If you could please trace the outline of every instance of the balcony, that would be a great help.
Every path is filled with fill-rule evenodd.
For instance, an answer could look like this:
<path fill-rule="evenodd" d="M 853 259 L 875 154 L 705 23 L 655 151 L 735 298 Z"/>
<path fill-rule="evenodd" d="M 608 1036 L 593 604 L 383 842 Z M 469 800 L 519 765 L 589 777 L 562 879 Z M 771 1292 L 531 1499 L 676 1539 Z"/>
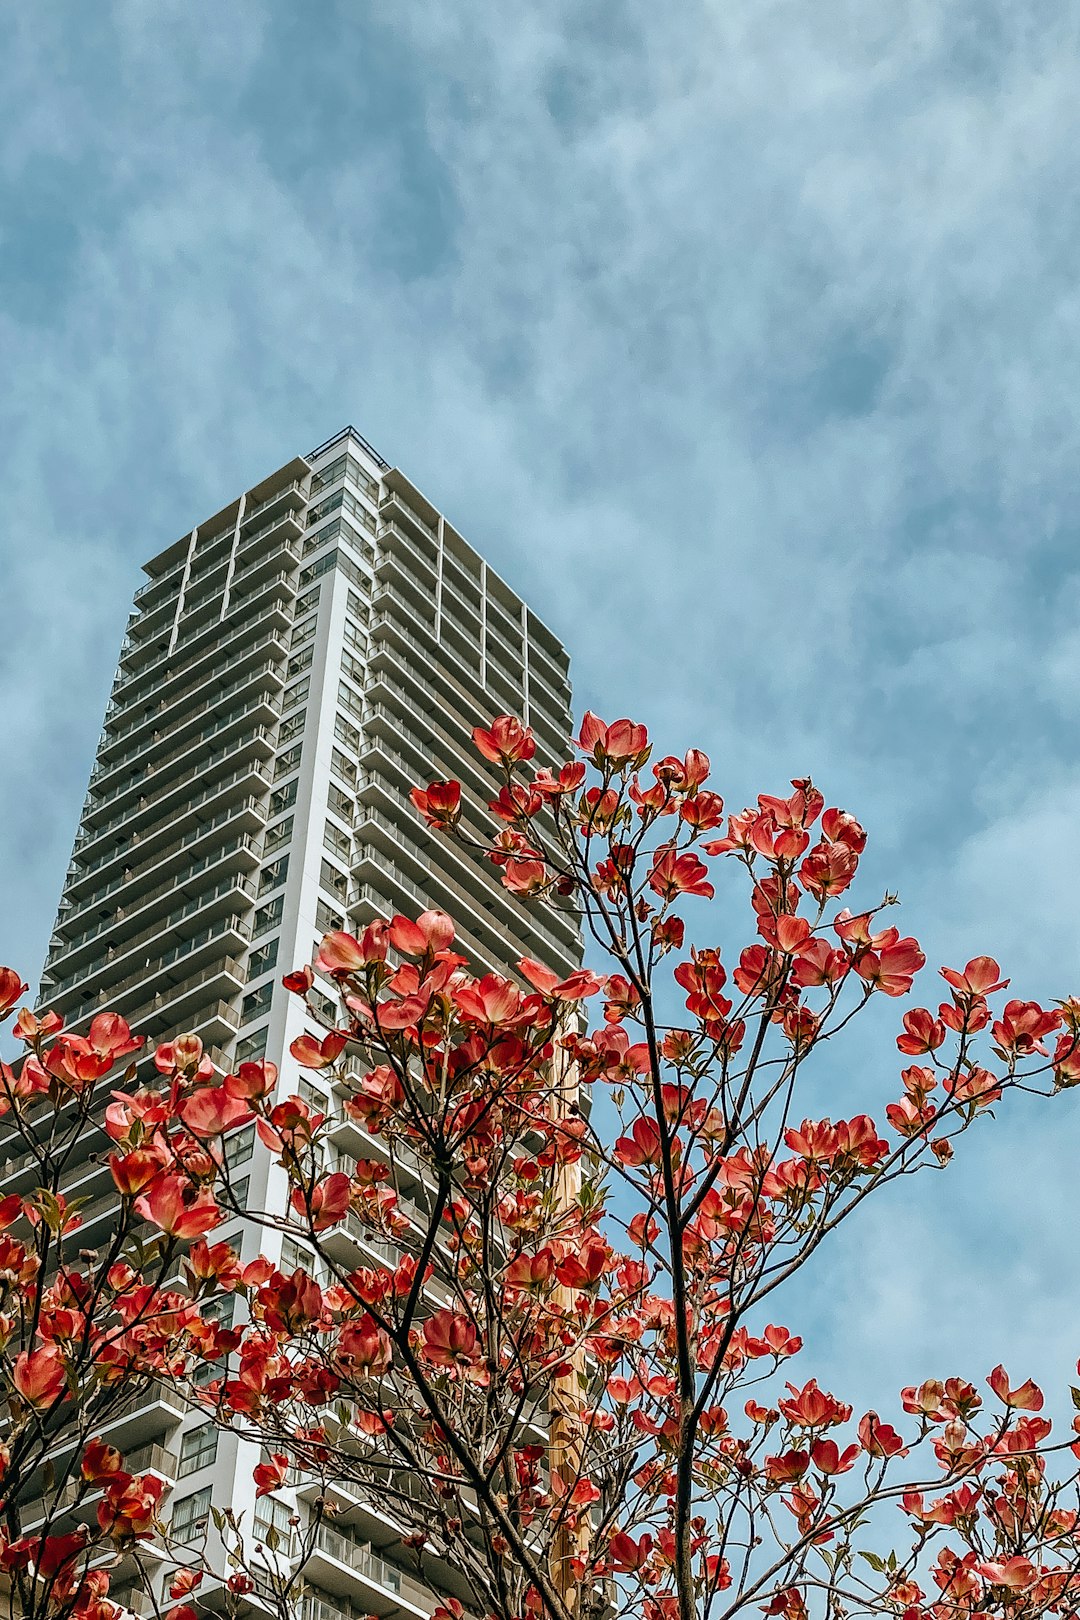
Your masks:
<path fill-rule="evenodd" d="M 368 1612 L 381 1615 L 400 1613 L 418 1620 L 428 1620 L 435 1605 L 433 1594 L 373 1551 L 370 1545 L 324 1523 L 319 1526 L 305 1573 L 328 1592 L 359 1601 Z"/>
<path fill-rule="evenodd" d="M 417 513 L 400 492 L 388 487 L 379 502 L 379 513 L 384 518 L 386 527 L 403 526 L 407 537 L 426 541 L 437 548 L 440 542 L 436 528 Z M 405 543 L 411 545 L 411 539 L 407 538 Z"/>
<path fill-rule="evenodd" d="M 273 751 L 272 736 L 261 727 L 256 734 L 240 738 L 235 744 L 198 761 L 200 775 L 204 777 L 213 767 L 224 766 L 235 760 L 242 761 L 233 771 L 224 773 L 201 793 L 185 799 L 184 793 L 191 785 L 193 777 L 176 779 L 124 809 L 99 826 L 87 828 L 76 840 L 73 853 L 78 857 L 84 849 L 92 849 L 123 828 L 125 837 L 147 839 L 156 836 L 164 842 L 190 812 L 228 792 L 235 801 L 247 792 L 269 790 L 270 778 L 260 758 L 252 757 L 255 747 L 264 758 Z M 163 824 L 162 819 L 167 813 L 169 820 Z"/>
<path fill-rule="evenodd" d="M 245 978 L 231 954 L 244 948 L 250 935 L 247 923 L 234 915 L 208 927 L 159 956 L 147 960 L 121 980 L 100 985 L 94 973 L 81 972 L 73 981 L 43 992 L 42 1000 L 51 1006 L 64 1003 L 78 986 L 84 1003 L 96 1002 L 95 1010 L 104 1009 L 123 1011 L 129 992 L 139 992 L 140 1008 L 147 1000 L 155 981 L 175 970 L 194 970 L 180 982 L 159 983 L 150 1003 L 156 1009 L 168 1009 L 170 1020 L 176 1023 L 202 1007 L 231 999 L 242 987 Z M 190 986 L 193 994 L 180 998 L 181 986 Z"/>
<path fill-rule="evenodd" d="M 96 1517 L 97 1507 L 103 1494 L 100 1486 L 91 1486 L 79 1476 L 68 1481 L 58 1492 L 50 1493 L 49 1506 L 41 1498 L 23 1508 L 23 1531 L 30 1534 L 48 1522 L 50 1535 L 56 1533 L 56 1522 L 62 1515 L 76 1522 L 87 1522 Z M 125 1454 L 124 1467 L 129 1474 L 155 1474 L 169 1489 L 176 1480 L 178 1464 L 175 1454 L 158 1443 L 151 1443 Z"/>
<path fill-rule="evenodd" d="M 295 479 L 276 490 L 256 504 L 246 509 L 241 522 L 241 533 L 251 539 L 255 533 L 265 531 L 269 524 L 268 520 L 271 516 L 275 519 L 305 506 L 308 499 L 303 480 Z M 262 523 L 257 522 L 261 517 Z"/>
<path fill-rule="evenodd" d="M 221 662 L 221 640 L 226 637 L 230 665 L 252 635 L 259 630 L 281 630 L 288 627 L 292 619 L 276 606 L 252 619 L 215 621 L 198 632 L 196 636 L 179 642 L 172 652 L 164 650 L 155 658 L 145 663 L 133 662 L 128 654 L 123 654 L 120 660 L 122 688 L 125 708 L 140 694 L 144 694 L 166 675 L 172 676 L 193 667 L 204 658 L 215 657 Z"/>
<path fill-rule="evenodd" d="M 104 870 L 119 866 L 121 870 L 114 879 L 94 892 L 120 884 L 131 883 L 133 895 L 151 884 L 167 870 L 166 863 L 178 854 L 199 848 L 212 833 L 222 826 L 233 822 L 235 831 L 256 832 L 265 823 L 266 813 L 262 800 L 250 797 L 226 806 L 207 820 L 197 822 L 189 832 L 160 847 L 152 835 L 143 842 L 138 839 L 109 848 L 90 862 L 72 862 L 65 886 L 65 899 L 71 902 L 70 913 L 82 911 L 94 903 L 93 896 L 84 899 L 86 882 Z M 183 807 L 182 816 L 205 801 L 205 793 Z M 133 865 L 126 864 L 139 855 L 143 856 Z M 63 926 L 67 925 L 69 913 L 65 912 Z M 208 792 L 217 793 L 217 785 Z"/>
<path fill-rule="evenodd" d="M 356 832 L 358 843 L 388 852 L 394 862 L 404 860 L 406 871 L 422 888 L 425 906 L 440 905 L 474 933 L 487 955 L 504 965 L 499 971 L 507 972 L 516 956 L 543 953 L 557 968 L 566 963 L 566 972 L 579 963 L 580 945 L 576 927 L 549 911 L 526 910 L 518 900 L 503 888 L 494 867 L 483 866 L 448 839 L 439 840 L 437 864 L 431 860 L 430 849 L 421 849 L 409 839 L 409 834 L 379 809 L 366 808 Z M 366 850 L 358 854 L 355 870 L 359 876 L 368 858 Z"/>
<path fill-rule="evenodd" d="M 174 901 L 183 897 L 186 883 L 217 865 L 216 857 L 208 857 L 185 875 L 183 883 L 169 882 L 141 897 L 136 906 L 120 909 L 90 929 L 77 936 L 50 958 L 49 970 L 52 974 L 61 962 L 71 965 L 83 957 L 97 940 L 112 935 L 116 950 L 129 948 L 123 941 L 133 945 L 143 939 L 156 937 L 194 909 L 210 912 L 219 898 L 224 903 L 243 894 L 254 898 L 254 885 L 233 871 L 213 885 L 200 884 L 183 906 L 174 908 L 163 922 L 153 909 L 155 902 L 167 893 Z M 223 852 L 214 852 L 218 860 Z"/>
<path fill-rule="evenodd" d="M 124 1014 L 135 1033 L 144 1033 L 147 1026 L 159 1019 L 176 1033 L 192 1029 L 209 1047 L 230 1039 L 240 1025 L 239 1013 L 223 998 L 235 996 L 246 984 L 245 968 L 232 957 L 225 956 L 211 966 L 159 991 L 152 999 Z M 158 1042 L 168 1037 L 159 1035 Z"/>
<path fill-rule="evenodd" d="M 114 879 L 88 894 L 66 911 L 54 935 L 56 956 L 66 934 L 68 951 L 82 945 L 115 924 L 118 919 L 129 917 L 164 895 L 180 892 L 196 877 L 211 870 L 234 871 L 254 870 L 261 858 L 261 842 L 245 833 L 222 843 L 206 854 L 149 888 L 139 886 L 136 873 L 129 872 Z M 122 895 L 125 903 L 88 932 L 72 932 L 77 921 L 116 895 Z"/>
<path fill-rule="evenodd" d="M 180 724 L 142 740 L 119 757 L 100 768 L 91 778 L 91 786 L 97 795 L 94 812 L 110 804 L 188 752 L 244 721 L 251 720 L 271 726 L 280 713 L 280 704 L 274 693 L 265 691 L 221 709 L 220 698 L 210 700 L 184 717 Z M 106 793 L 96 785 L 108 781 L 116 772 L 138 766 L 141 761 L 142 773 L 115 785 Z M 212 715 L 200 729 L 190 730 L 191 723 L 204 715 Z"/>
<path fill-rule="evenodd" d="M 113 924 L 113 932 L 121 936 L 116 946 L 92 959 L 82 961 L 75 971 L 55 980 L 51 995 L 60 997 L 88 978 L 109 979 L 117 969 L 123 970 L 128 964 L 127 959 L 147 944 L 166 936 L 182 923 L 197 918 L 233 917 L 237 920 L 227 926 L 234 931 L 242 931 L 242 937 L 247 938 L 247 932 L 236 916 L 240 910 L 254 906 L 255 891 L 252 883 L 234 876 L 217 885 L 207 893 L 196 896 L 127 939 L 123 938 L 123 922 Z M 197 935 L 182 941 L 175 948 L 179 953 L 187 950 L 201 936 Z M 159 960 L 159 967 L 169 966 L 169 952 Z"/>
<path fill-rule="evenodd" d="M 145 732 L 149 737 L 160 730 L 170 738 L 179 735 L 182 728 L 257 681 L 280 691 L 283 679 L 277 660 L 266 660 L 242 671 L 226 684 L 220 684 L 220 673 L 201 677 L 166 700 L 154 705 L 150 712 L 135 716 L 125 724 L 103 734 L 99 749 L 99 762 L 90 778 L 91 786 L 108 772 L 130 759 L 146 745 L 146 739 L 137 736 Z M 120 743 L 139 737 L 120 754 L 113 752 Z"/>
<path fill-rule="evenodd" d="M 294 573 L 299 561 L 300 551 L 297 539 L 291 538 L 287 527 L 275 523 L 276 539 L 268 540 L 259 535 L 252 537 L 252 543 L 239 548 L 233 585 L 243 585 L 245 594 L 249 593 L 256 583 L 276 572 L 287 571 Z"/>
<path fill-rule="evenodd" d="M 436 599 L 434 571 L 420 560 L 410 548 L 409 539 L 394 525 L 384 525 L 380 531 L 380 544 L 385 547 L 392 545 L 397 549 L 382 549 L 375 565 L 375 576 L 377 581 L 395 586 L 408 600 L 428 616 L 434 613 Z"/>
<path fill-rule="evenodd" d="M 135 606 L 141 609 L 144 603 L 149 602 L 159 590 L 169 589 L 179 584 L 185 569 L 187 560 L 186 556 L 159 575 L 150 579 L 136 591 L 133 599 Z"/>
<path fill-rule="evenodd" d="M 150 721 L 155 713 L 183 703 L 199 687 L 220 678 L 222 661 L 219 648 L 212 644 L 199 650 L 190 658 L 168 660 L 174 666 L 159 675 L 156 684 L 145 685 L 123 676 L 114 685 L 114 694 L 106 710 L 105 724 L 108 729 L 121 717 L 142 706 L 143 712 L 132 719 L 135 726 Z M 269 631 L 250 640 L 245 637 L 229 647 L 228 668 L 238 673 L 259 663 L 260 659 L 274 662 L 275 667 L 287 658 L 287 649 L 280 637 Z"/>

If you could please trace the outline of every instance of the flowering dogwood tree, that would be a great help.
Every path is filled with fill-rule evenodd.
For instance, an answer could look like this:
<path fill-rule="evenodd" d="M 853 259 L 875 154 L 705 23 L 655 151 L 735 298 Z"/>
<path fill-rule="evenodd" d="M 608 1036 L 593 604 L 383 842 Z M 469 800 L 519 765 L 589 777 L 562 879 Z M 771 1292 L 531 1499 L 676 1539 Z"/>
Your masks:
<path fill-rule="evenodd" d="M 298 1062 L 333 1079 L 358 1151 L 342 1164 L 326 1152 L 331 1121 L 298 1096 L 281 1097 L 273 1065 L 254 1062 L 220 1079 L 190 1041 L 158 1054 L 166 1085 L 132 1093 L 111 1116 L 121 1199 L 172 1239 L 191 1238 L 189 1309 L 217 1290 L 239 1294 L 247 1320 L 226 1344 L 183 1326 L 184 1355 L 218 1362 L 198 1396 L 223 1424 L 264 1444 L 257 1489 L 273 1496 L 315 1482 L 318 1520 L 355 1495 L 378 1494 L 418 1561 L 450 1591 L 443 1613 L 570 1620 L 616 1609 L 649 1620 L 892 1615 L 904 1620 L 1024 1620 L 1080 1613 L 1079 1423 L 1055 1436 L 1037 1386 L 996 1366 L 967 1379 L 948 1370 L 900 1393 L 897 1412 L 861 1411 L 797 1371 L 802 1343 L 784 1295 L 832 1232 L 898 1177 L 950 1165 L 958 1140 L 1025 1090 L 1052 1094 L 1080 1082 L 1080 1003 L 1017 1000 L 991 957 L 942 971 L 945 994 L 912 997 L 924 953 L 887 920 L 890 904 L 852 899 L 865 832 L 807 781 L 728 816 L 700 751 L 652 763 L 644 727 L 585 716 L 574 761 L 537 770 L 531 732 L 509 716 L 474 734 L 494 777 L 487 834 L 453 782 L 432 783 L 412 796 L 431 828 L 475 844 L 528 903 L 577 908 L 599 963 L 563 978 L 525 958 L 514 980 L 470 974 L 450 919 L 437 911 L 325 936 L 315 961 L 284 981 L 307 998 L 318 974 L 338 986 L 340 1016 L 292 1046 Z M 311 1261 L 292 1271 L 207 1240 L 215 1222 L 237 1206 L 221 1142 L 251 1118 L 288 1177 L 288 1204 L 246 1216 L 299 1239 Z M 853 1019 L 877 997 L 906 1002 L 871 1112 L 838 1119 L 807 1116 L 807 1080 Z M 734 941 L 687 946 L 684 900 L 711 901 L 722 879 L 727 932 L 740 890 L 750 904 Z M 260 1574 L 239 1530 L 233 1591 L 255 1587 L 287 1613 L 291 1587 Z"/>
<path fill-rule="evenodd" d="M 113 1611 L 109 1590 L 143 1585 L 146 1575 L 141 1549 L 156 1526 L 164 1479 L 134 1456 L 130 1466 L 105 1436 L 164 1383 L 177 1399 L 177 1380 L 194 1362 L 188 1345 L 198 1343 L 200 1357 L 223 1353 L 228 1340 L 202 1321 L 186 1287 L 176 1284 L 182 1241 L 216 1204 L 188 1188 L 214 1168 L 181 1137 L 171 1156 L 185 1163 L 171 1184 L 187 1198 L 182 1226 L 165 1218 L 170 1183 L 160 1175 L 165 1159 L 152 1143 L 123 1160 L 111 1156 L 103 1188 L 96 1164 L 126 1127 L 126 1105 L 108 1101 L 109 1084 L 131 1082 L 135 1071 L 122 1065 L 143 1046 L 120 1017 L 105 1012 L 94 1018 L 85 1037 L 65 1032 L 53 1013 L 38 1018 L 23 1008 L 13 1027 L 27 1054 L 16 1066 L 0 1063 L 0 1155 L 10 1192 L 0 1200 L 0 1598 L 22 1620 L 71 1615 L 76 1620 L 105 1620 Z M 0 1023 L 10 1016 L 26 987 L 12 970 L 0 967 Z M 161 1061 L 171 1068 L 172 1051 L 162 1049 Z"/>

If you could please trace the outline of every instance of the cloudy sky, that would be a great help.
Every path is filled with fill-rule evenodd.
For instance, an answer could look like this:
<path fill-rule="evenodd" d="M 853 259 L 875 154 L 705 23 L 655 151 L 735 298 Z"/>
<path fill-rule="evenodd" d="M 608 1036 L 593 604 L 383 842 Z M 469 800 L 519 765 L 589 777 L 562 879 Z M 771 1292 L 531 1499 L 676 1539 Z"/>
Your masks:
<path fill-rule="evenodd" d="M 0 342 L 4 455 L 0 955 L 34 978 L 43 956 L 139 563 L 247 483 L 351 421 L 415 479 L 563 636 L 572 651 L 577 703 L 647 720 L 664 748 L 704 745 L 731 801 L 809 772 L 871 827 L 867 887 L 895 887 L 934 964 L 993 949 L 1024 993 L 1049 997 L 1080 988 L 1080 812 L 1076 402 L 1080 394 L 1078 25 L 1070 10 L 1035 0 L 686 0 L 674 10 L 642 0 L 553 0 L 508 10 L 490 0 L 286 3 L 281 0 L 49 0 L 6 12 L 0 150 Z M 1070 1098 L 991 1127 L 955 1173 L 894 1201 L 833 1253 L 816 1325 L 821 1364 L 903 1380 L 998 1359 L 1063 1381 L 1080 1346 L 1075 1186 L 1080 1110 Z M 896 1088 L 889 1039 L 858 1053 L 844 1090 Z"/>

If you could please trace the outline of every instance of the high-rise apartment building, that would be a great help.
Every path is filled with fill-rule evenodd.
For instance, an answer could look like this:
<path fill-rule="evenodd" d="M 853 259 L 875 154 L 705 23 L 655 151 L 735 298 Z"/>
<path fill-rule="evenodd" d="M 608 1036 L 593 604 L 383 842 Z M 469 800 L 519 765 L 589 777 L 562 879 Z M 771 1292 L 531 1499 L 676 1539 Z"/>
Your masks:
<path fill-rule="evenodd" d="M 280 987 L 281 973 L 307 961 L 325 931 L 358 928 L 378 915 L 441 907 L 457 920 L 459 946 L 478 969 L 508 972 L 524 953 L 566 973 L 580 961 L 580 936 L 571 916 L 525 909 L 486 860 L 427 832 L 408 799 L 408 788 L 436 777 L 457 776 L 474 802 L 485 803 L 493 785 L 471 746 L 471 728 L 504 711 L 519 714 L 534 728 L 540 763 L 567 758 L 570 721 L 567 657 L 560 643 L 407 478 L 349 427 L 312 454 L 287 463 L 154 557 L 135 598 L 43 980 L 41 1000 L 81 1031 L 100 1007 L 119 1011 L 154 1045 L 185 1031 L 197 1031 L 219 1069 L 265 1053 L 281 1067 L 281 1092 L 326 1095 L 288 1056 L 290 1042 L 309 1025 L 303 1006 Z M 254 1498 L 250 1471 L 258 1457 L 165 1398 L 150 1398 L 119 1420 L 113 1437 L 134 1464 L 159 1471 L 171 1487 L 167 1512 L 177 1538 L 200 1536 L 214 1504 L 244 1512 L 249 1534 L 275 1523 L 287 1543 L 290 1504 Z M 323 1526 L 306 1572 L 302 1620 L 341 1620 L 352 1615 L 426 1616 L 436 1602 L 431 1588 L 403 1570 L 395 1523 L 377 1504 L 343 1494 L 335 1524 Z M 274 1208 L 285 1196 L 281 1174 L 250 1128 L 233 1140 L 229 1155 L 255 1207 Z M 83 1228 L 88 1247 L 105 1231 L 113 1201 L 105 1168 L 89 1159 L 72 1173 L 69 1195 L 88 1198 Z M 342 1116 L 334 1152 L 377 1154 L 380 1145 Z M 358 1264 L 377 1251 L 349 1227 L 339 1241 L 356 1244 Z M 0 1194 L 12 1190 L 20 1170 L 7 1167 Z M 245 1260 L 259 1247 L 251 1233 L 243 1240 Z M 423 1187 L 401 1188 L 422 1206 Z"/>

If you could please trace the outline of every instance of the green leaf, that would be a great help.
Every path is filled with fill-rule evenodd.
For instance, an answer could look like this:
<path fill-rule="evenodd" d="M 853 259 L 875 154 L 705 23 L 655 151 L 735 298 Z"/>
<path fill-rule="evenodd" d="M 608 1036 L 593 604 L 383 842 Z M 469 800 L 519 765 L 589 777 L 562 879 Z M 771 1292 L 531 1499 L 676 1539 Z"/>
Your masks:
<path fill-rule="evenodd" d="M 862 1550 L 860 1550 L 858 1555 L 866 1561 L 875 1572 L 880 1573 L 884 1573 L 886 1569 L 885 1561 L 877 1554 Z"/>

